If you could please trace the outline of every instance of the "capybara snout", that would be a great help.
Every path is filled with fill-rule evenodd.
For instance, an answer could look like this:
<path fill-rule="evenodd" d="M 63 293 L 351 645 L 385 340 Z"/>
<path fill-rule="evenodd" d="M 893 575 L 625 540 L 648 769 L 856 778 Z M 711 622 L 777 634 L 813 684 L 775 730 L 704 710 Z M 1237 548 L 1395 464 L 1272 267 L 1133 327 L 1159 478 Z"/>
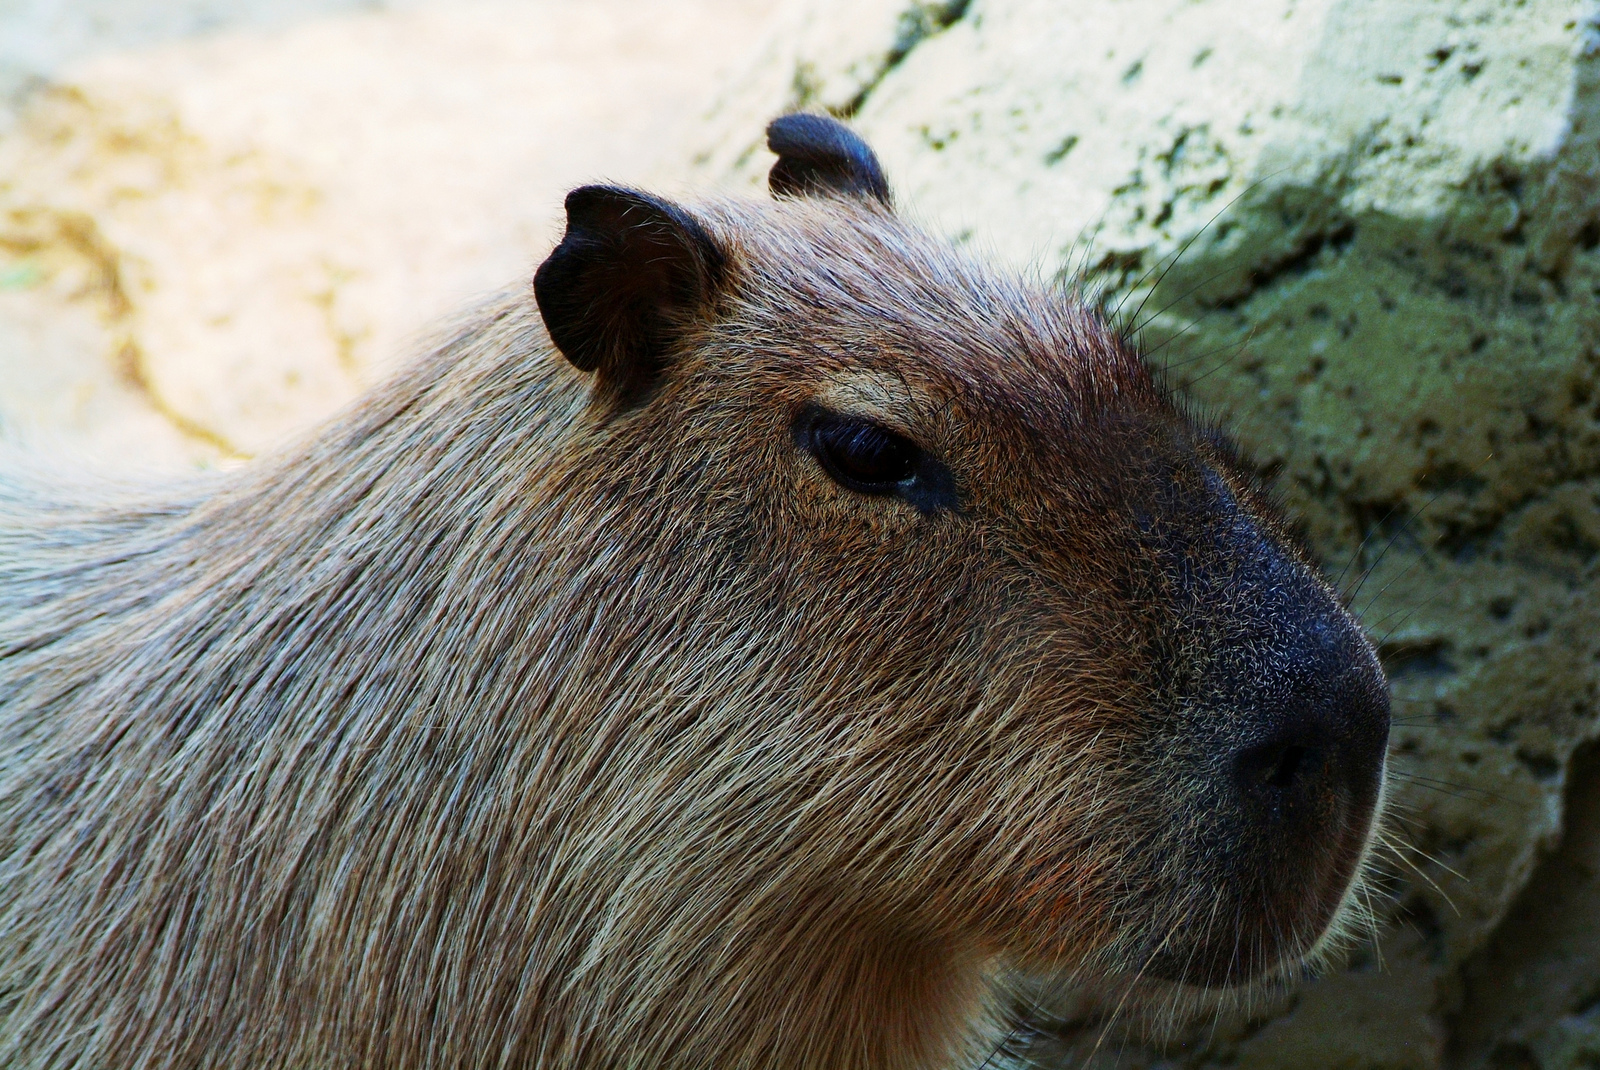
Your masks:
<path fill-rule="evenodd" d="M 151 500 L 59 499 L 49 482 L 0 479 L 0 1066 L 162 1070 L 263 1067 L 920 1070 L 979 1065 L 995 1052 L 1016 975 L 1231 986 L 1296 966 L 1339 924 L 1380 809 L 1388 706 L 1374 651 L 1223 442 L 1187 416 L 1117 331 L 1074 293 L 1000 273 L 904 222 L 872 151 L 835 120 L 791 115 L 771 127 L 773 199 L 680 206 L 637 190 L 588 185 L 568 195 L 565 235 L 533 278 L 457 322 L 412 366 L 301 444 Z"/>
<path fill-rule="evenodd" d="M 1173 737 L 1166 760 L 1153 763 L 1170 793 L 1169 813 L 1204 813 L 1207 822 L 1156 853 L 1186 858 L 1192 889 L 1211 888 L 1211 903 L 1191 892 L 1173 902 L 1173 927 L 1151 951 L 1151 975 L 1209 985 L 1234 984 L 1294 963 L 1317 943 L 1332 922 L 1364 858 L 1383 785 L 1389 718 L 1387 685 L 1374 652 L 1355 621 L 1282 534 L 1270 534 L 1270 514 L 1214 477 L 1201 480 L 1203 503 L 1187 511 L 1177 549 L 1167 545 L 1157 586 L 1170 600 L 1171 620 L 1152 646 L 1154 673 L 1167 687 Z"/>

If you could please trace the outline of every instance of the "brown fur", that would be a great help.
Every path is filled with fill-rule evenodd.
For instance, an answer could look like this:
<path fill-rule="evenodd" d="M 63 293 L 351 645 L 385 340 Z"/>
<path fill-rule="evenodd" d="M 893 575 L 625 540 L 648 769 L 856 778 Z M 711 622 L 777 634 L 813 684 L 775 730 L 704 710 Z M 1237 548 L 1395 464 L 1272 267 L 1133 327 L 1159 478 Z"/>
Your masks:
<path fill-rule="evenodd" d="M 1191 427 L 1114 333 L 1067 296 L 997 278 L 874 206 L 843 196 L 695 209 L 727 257 L 728 286 L 682 330 L 668 373 L 643 403 L 619 408 L 553 352 L 528 291 L 508 292 L 464 319 L 419 362 L 301 445 L 236 472 L 123 503 L 0 479 L 0 1066 L 23 1068 L 352 1067 L 924 1068 L 960 1064 L 993 1040 L 984 1006 L 1004 970 L 1130 972 L 1176 942 L 1231 938 L 1257 972 L 1298 959 L 1318 937 L 1357 866 L 1367 822 L 1302 862 L 1316 894 L 1239 891 L 1237 873 L 1208 873 L 1200 774 L 1179 764 L 1173 682 L 1150 671 L 1194 647 L 1138 534 L 1139 511 L 1222 497 L 1275 548 L 1285 545 L 1278 523 L 1220 449 Z M 932 515 L 840 490 L 794 442 L 792 413 L 814 399 L 875 417 L 939 451 L 961 480 L 962 510 Z"/>

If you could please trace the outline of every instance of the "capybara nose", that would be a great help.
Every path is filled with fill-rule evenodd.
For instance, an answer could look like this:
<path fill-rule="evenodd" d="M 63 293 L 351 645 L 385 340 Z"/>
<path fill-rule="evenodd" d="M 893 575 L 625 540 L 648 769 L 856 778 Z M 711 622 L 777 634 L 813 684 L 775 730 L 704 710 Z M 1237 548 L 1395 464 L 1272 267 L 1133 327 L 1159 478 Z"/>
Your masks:
<path fill-rule="evenodd" d="M 1349 626 L 1335 629 L 1335 640 L 1296 649 L 1284 675 L 1293 681 L 1264 686 L 1254 711 L 1255 732 L 1234 751 L 1231 773 L 1242 803 L 1262 821 L 1292 820 L 1297 815 L 1319 823 L 1367 822 L 1381 784 L 1389 726 L 1389 705 L 1386 684 L 1368 649 Z"/>
<path fill-rule="evenodd" d="M 1241 750 L 1235 761 L 1235 775 L 1241 791 L 1268 800 L 1277 801 L 1316 779 L 1322 771 L 1328 740 L 1319 732 L 1297 732 Z"/>

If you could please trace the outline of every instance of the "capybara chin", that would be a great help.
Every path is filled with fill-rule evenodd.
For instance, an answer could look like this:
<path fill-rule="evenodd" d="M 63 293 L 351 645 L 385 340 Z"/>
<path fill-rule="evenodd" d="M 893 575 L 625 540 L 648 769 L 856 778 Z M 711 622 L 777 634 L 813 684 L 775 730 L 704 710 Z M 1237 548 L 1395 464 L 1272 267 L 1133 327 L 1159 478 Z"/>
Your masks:
<path fill-rule="evenodd" d="M 1335 920 L 1362 865 L 1382 790 L 1389 707 L 1374 651 L 1217 435 L 1190 422 L 1113 329 L 1071 297 L 992 272 L 900 221 L 873 153 L 832 119 L 790 115 L 771 126 L 773 200 L 680 206 L 628 189 L 586 186 L 567 197 L 566 235 L 532 281 L 465 317 L 422 359 L 299 446 L 240 470 L 140 500 L 72 493 L 13 475 L 0 482 L 0 1059 L 9 1070 L 159 1068 L 924 1068 L 957 1066 L 986 1049 L 995 980 L 1011 973 L 1154 976 L 1200 986 L 1235 986 L 1296 964 Z"/>

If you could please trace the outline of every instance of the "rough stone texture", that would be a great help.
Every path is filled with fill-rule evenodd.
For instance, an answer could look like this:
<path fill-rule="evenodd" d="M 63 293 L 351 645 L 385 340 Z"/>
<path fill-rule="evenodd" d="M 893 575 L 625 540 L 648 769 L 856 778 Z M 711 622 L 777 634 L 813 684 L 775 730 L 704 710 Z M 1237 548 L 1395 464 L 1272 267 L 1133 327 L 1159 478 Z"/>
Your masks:
<path fill-rule="evenodd" d="M 1057 1020 L 1028 1050 L 1043 1065 L 1289 1068 L 1594 1067 L 1600 1060 L 1600 785 L 1584 745 L 1596 732 L 1600 524 L 1600 57 L 1594 6 L 1568 0 L 977 0 L 965 7 L 917 8 L 897 22 L 891 3 L 854 25 L 833 0 L 817 0 L 785 42 L 731 90 L 716 112 L 718 147 L 700 153 L 701 166 L 732 183 L 759 183 L 762 159 L 725 135 L 785 106 L 823 107 L 850 115 L 881 154 L 901 204 L 959 240 L 1050 277 L 1086 276 L 1178 385 L 1234 429 L 1381 642 L 1395 694 L 1391 839 L 1372 898 L 1381 937 L 1359 943 L 1346 968 L 1290 994 L 1261 996 L 1154 1049 L 1105 1026 L 1116 1000 L 1056 999 Z M 921 26 L 903 45 L 884 27 Z"/>
<path fill-rule="evenodd" d="M 560 201 L 568 187 L 603 177 L 659 186 L 722 68 L 755 45 L 770 15 L 757 0 L 681 0 L 666 13 L 648 0 L 418 0 L 384 5 L 348 0 L 10 2 L 0 1 L 0 88 L 15 98 L 0 131 L 0 436 L 49 450 L 74 450 L 135 465 L 216 463 L 257 453 L 348 400 L 406 350 L 411 335 L 478 295 L 527 275 L 560 233 Z"/>

